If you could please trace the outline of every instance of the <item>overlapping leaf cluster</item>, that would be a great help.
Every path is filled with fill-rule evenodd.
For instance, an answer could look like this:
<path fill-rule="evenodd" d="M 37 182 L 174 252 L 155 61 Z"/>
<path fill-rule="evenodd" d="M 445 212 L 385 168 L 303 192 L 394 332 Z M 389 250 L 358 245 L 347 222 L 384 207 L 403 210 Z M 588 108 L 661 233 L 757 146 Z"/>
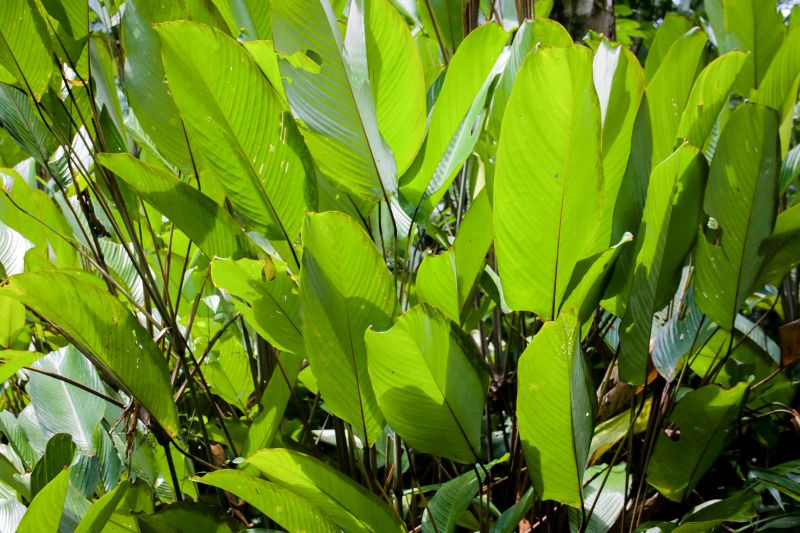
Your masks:
<path fill-rule="evenodd" d="M 121 1 L 5 0 L 0 7 L 0 348 L 0 528 L 4 531 L 238 531 L 253 527 L 297 531 L 451 532 L 456 530 L 697 531 L 792 527 L 800 523 L 797 388 L 800 241 L 798 91 L 800 87 L 800 13 L 783 13 L 774 0 L 705 0 L 659 18 L 650 32 L 637 2 L 618 2 L 615 42 L 595 32 L 574 36 L 574 16 L 555 3 L 374 0 L 131 0 Z"/>

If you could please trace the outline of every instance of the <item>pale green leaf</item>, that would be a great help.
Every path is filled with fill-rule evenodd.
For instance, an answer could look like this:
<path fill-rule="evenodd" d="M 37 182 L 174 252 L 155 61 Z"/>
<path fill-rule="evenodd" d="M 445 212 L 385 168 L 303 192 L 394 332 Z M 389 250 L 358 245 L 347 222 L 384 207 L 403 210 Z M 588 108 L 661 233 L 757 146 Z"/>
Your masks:
<path fill-rule="evenodd" d="M 592 435 L 594 395 L 580 346 L 580 329 L 576 314 L 563 311 L 557 321 L 546 323 L 536 335 L 519 360 L 518 371 L 519 386 L 517 397 L 517 412 L 520 436 L 528 468 L 536 493 L 544 500 L 554 500 L 577 508 L 583 504 L 581 487 Z"/>
<path fill-rule="evenodd" d="M 318 214 L 308 214 L 303 227 L 303 254 L 300 286 L 303 311 L 303 335 L 306 353 L 323 397 L 332 413 L 352 424 L 357 435 L 371 444 L 376 441 L 383 431 L 383 416 L 378 407 L 367 370 L 367 355 L 364 334 L 370 326 L 380 332 L 390 328 L 395 305 L 395 285 L 381 255 L 364 230 L 348 217 L 340 213 L 329 212 Z"/>
<path fill-rule="evenodd" d="M 391 330 L 382 333 L 368 330 L 365 338 L 369 356 L 369 373 L 378 403 L 390 426 L 412 447 L 421 452 L 445 457 L 463 463 L 472 463 L 480 460 L 480 442 L 482 414 L 488 382 L 488 376 L 473 341 L 467 337 L 437 311 L 425 306 L 416 306 L 400 317 Z"/>
<path fill-rule="evenodd" d="M 601 120 L 600 110 L 592 79 L 592 57 L 588 48 L 542 48 L 532 53 L 520 69 L 506 112 L 506 117 L 499 142 L 494 190 L 494 218 L 498 266 L 507 302 L 513 309 L 533 311 L 544 319 L 554 318 L 564 296 L 576 263 L 606 247 L 598 243 L 596 232 L 603 191 L 600 136 Z"/>

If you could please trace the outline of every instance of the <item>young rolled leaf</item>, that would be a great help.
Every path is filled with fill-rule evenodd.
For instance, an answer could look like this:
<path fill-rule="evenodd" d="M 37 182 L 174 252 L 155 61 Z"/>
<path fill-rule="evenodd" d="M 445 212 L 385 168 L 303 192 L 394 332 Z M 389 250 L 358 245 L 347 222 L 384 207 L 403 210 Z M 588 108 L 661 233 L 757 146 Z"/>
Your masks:
<path fill-rule="evenodd" d="M 448 67 L 443 86 L 431 113 L 429 130 L 425 145 L 418 160 L 409 172 L 410 177 L 402 184 L 401 191 L 405 199 L 416 209 L 428 214 L 443 196 L 475 145 L 481 130 L 476 122 L 485 105 L 485 100 L 494 77 L 504 65 L 506 57 L 500 55 L 509 36 L 495 23 L 487 23 L 471 33 L 464 41 Z"/>
<path fill-rule="evenodd" d="M 603 191 L 600 135 L 601 121 L 600 109 L 592 80 L 592 59 L 590 50 L 582 47 L 567 48 L 542 48 L 532 53 L 520 69 L 509 101 L 499 142 L 494 190 L 494 218 L 498 267 L 507 302 L 514 309 L 532 311 L 544 319 L 554 318 L 565 293 L 575 265 L 581 260 L 603 249 L 606 243 L 599 247 L 596 233 Z"/>
<path fill-rule="evenodd" d="M 288 531 L 307 532 L 333 533 L 339 530 L 336 525 L 323 511 L 307 499 L 282 486 L 239 471 L 231 470 L 217 470 L 195 480 L 201 483 L 222 489 L 242 499 L 279 524 Z"/>
<path fill-rule="evenodd" d="M 232 216 L 210 198 L 198 190 L 183 182 L 167 171 L 134 158 L 128 154 L 101 154 L 96 158 L 99 163 L 113 172 L 135 191 L 140 197 L 152 205 L 168 218 L 196 244 L 209 257 L 230 257 L 237 259 L 254 254 L 253 246 Z"/>
<path fill-rule="evenodd" d="M 378 498 L 346 476 L 316 459 L 301 453 L 285 449 L 265 449 L 248 458 L 246 462 L 261 471 L 272 482 L 298 495 L 317 507 L 337 525 L 345 531 L 364 532 L 399 532 L 405 530 L 397 516 Z"/>
<path fill-rule="evenodd" d="M 778 138 L 777 123 L 774 111 L 754 104 L 744 104 L 733 112 L 722 133 L 711 165 L 703 210 L 713 219 L 714 227 L 707 227 L 698 238 L 696 265 L 696 297 L 699 308 L 722 327 L 732 331 L 737 310 L 754 288 L 763 260 L 759 248 L 772 232 L 777 205 Z"/>
<path fill-rule="evenodd" d="M 187 130 L 194 157 L 218 179 L 236 209 L 244 218 L 249 228 L 260 232 L 269 239 L 286 240 L 291 246 L 299 230 L 305 208 L 305 169 L 298 153 L 297 139 L 292 139 L 282 121 L 290 119 L 282 113 L 282 109 L 268 82 L 253 59 L 242 46 L 219 31 L 200 24 L 187 22 L 169 22 L 157 25 L 156 29 L 162 44 L 162 55 L 170 89 Z"/>
<path fill-rule="evenodd" d="M 416 288 L 419 301 L 435 306 L 454 322 L 460 323 L 460 315 L 468 300 L 477 279 L 483 269 L 485 258 L 493 239 L 492 215 L 487 191 L 483 190 L 473 202 L 464 219 L 451 249 L 437 256 L 428 256 L 421 264 L 417 273 Z"/>
<path fill-rule="evenodd" d="M 691 492 L 722 451 L 729 433 L 731 423 L 736 419 L 743 404 L 748 387 L 746 383 L 740 383 L 729 390 L 725 390 L 715 385 L 708 385 L 685 395 L 678 403 L 671 417 L 675 432 L 679 431 L 678 438 L 671 438 L 662 432 L 658 437 L 647 470 L 647 481 L 667 498 L 674 501 L 681 501 Z"/>
<path fill-rule="evenodd" d="M 304 135 L 308 148 L 322 172 L 346 190 L 366 200 L 381 200 L 395 192 L 397 187 L 397 174 L 395 158 L 381 134 L 369 76 L 363 0 L 352 1 L 346 37 L 343 41 L 339 26 L 329 0 L 276 0 L 272 3 L 274 44 L 279 56 L 280 72 L 288 81 L 283 85 L 292 110 L 305 126 Z M 404 46 L 401 39 L 394 46 Z M 395 39 L 402 33 L 392 33 Z"/>
<path fill-rule="evenodd" d="M 666 304 L 676 288 L 684 258 L 693 245 L 699 223 L 707 165 L 699 150 L 684 143 L 669 157 L 655 168 L 650 178 L 645 208 L 636 247 L 633 276 L 630 282 L 629 299 L 620 327 L 619 377 L 623 382 L 645 384 L 651 335 L 652 315 Z"/>
<path fill-rule="evenodd" d="M 423 305 L 415 307 L 401 316 L 392 328 L 384 333 L 368 330 L 365 337 L 369 360 L 369 373 L 379 406 L 391 427 L 417 451 L 442 456 L 463 463 L 473 463 L 480 460 L 481 415 L 488 385 L 488 375 L 473 342 L 461 333 L 442 315 L 434 309 Z"/>
<path fill-rule="evenodd" d="M 370 443 L 375 443 L 383 431 L 383 416 L 380 412 L 367 369 L 367 352 L 363 334 L 371 327 L 380 332 L 390 328 L 395 305 L 395 288 L 393 280 L 379 252 L 364 230 L 353 220 L 341 213 L 328 212 L 317 214 L 307 214 L 302 233 L 304 248 L 302 262 L 300 289 L 303 314 L 303 335 L 306 353 L 322 394 L 331 412 L 353 425 L 356 435 Z"/>
<path fill-rule="evenodd" d="M 519 389 L 517 395 L 517 412 L 520 436 L 528 468 L 536 493 L 544 500 L 553 500 L 575 507 L 583 506 L 582 483 L 592 436 L 594 396 L 580 346 L 580 325 L 575 314 L 563 311 L 557 320 L 544 325 L 520 358 L 518 366 Z"/>
<path fill-rule="evenodd" d="M 0 295 L 15 298 L 61 328 L 71 338 L 87 350 L 97 364 L 109 371 L 123 388 L 147 410 L 169 436 L 176 436 L 178 431 L 178 417 L 169 382 L 166 360 L 147 332 L 121 302 L 97 285 L 64 272 L 44 271 L 21 274 L 10 278 L 0 288 Z"/>

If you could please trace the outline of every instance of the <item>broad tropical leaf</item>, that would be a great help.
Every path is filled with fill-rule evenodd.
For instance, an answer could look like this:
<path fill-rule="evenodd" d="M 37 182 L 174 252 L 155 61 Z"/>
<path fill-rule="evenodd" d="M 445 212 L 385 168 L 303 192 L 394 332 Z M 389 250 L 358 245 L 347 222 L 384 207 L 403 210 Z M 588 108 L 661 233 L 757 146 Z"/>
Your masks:
<path fill-rule="evenodd" d="M 115 509 L 127 492 L 130 486 L 130 482 L 126 481 L 122 481 L 118 485 L 95 501 L 80 522 L 74 533 L 101 533 L 111 517 Z"/>
<path fill-rule="evenodd" d="M 282 76 L 291 81 L 283 84 L 293 112 L 303 121 L 305 140 L 321 171 L 343 188 L 364 199 L 379 200 L 392 195 L 397 190 L 397 172 L 395 158 L 380 131 L 375 103 L 370 83 L 363 0 L 351 2 L 346 39 L 342 38 L 336 17 L 328 0 L 276 0 L 272 3 L 274 40 Z M 405 46 L 399 40 L 395 46 Z M 398 31 L 393 38 L 402 35 Z"/>
<path fill-rule="evenodd" d="M 585 478 L 589 483 L 584 489 L 584 505 L 587 510 L 592 508 L 592 513 L 585 528 L 581 528 L 583 516 L 580 510 L 574 509 L 569 509 L 569 518 L 570 530 L 574 533 L 580 531 L 592 533 L 605 533 L 611 530 L 616 523 L 624 507 L 626 499 L 626 466 L 624 462 L 616 465 L 599 465 L 586 469 Z"/>
<path fill-rule="evenodd" d="M 443 484 L 429 501 L 422 519 L 422 533 L 453 533 L 456 528 L 458 519 L 477 495 L 483 476 L 479 477 L 476 470 L 472 470 Z"/>
<path fill-rule="evenodd" d="M 596 230 L 603 192 L 600 134 L 601 114 L 592 79 L 592 58 L 588 48 L 542 48 L 532 53 L 520 69 L 506 112 L 506 118 L 499 142 L 494 194 L 494 217 L 498 266 L 508 304 L 514 309 L 532 311 L 546 320 L 554 317 L 563 298 L 575 265 L 581 260 L 599 251 Z"/>
<path fill-rule="evenodd" d="M 73 339 L 86 349 L 97 362 L 115 377 L 128 393 L 139 401 L 169 435 L 176 436 L 178 426 L 177 411 L 169 385 L 166 363 L 157 346 L 135 318 L 122 303 L 95 284 L 63 272 L 45 271 L 18 275 L 10 278 L 0 288 L 0 294 L 15 298 L 61 328 Z"/>
<path fill-rule="evenodd" d="M 334 469 L 307 455 L 284 449 L 265 449 L 248 458 L 247 463 L 257 468 L 271 481 L 284 488 L 293 492 L 316 506 L 338 526 L 346 531 L 383 532 L 404 531 L 399 519 L 385 504 L 361 486 Z"/>
<path fill-rule="evenodd" d="M 711 164 L 703 210 L 715 221 L 698 238 L 696 266 L 696 297 L 699 308 L 724 328 L 731 330 L 740 305 L 753 289 L 763 260 L 759 248 L 772 232 L 776 211 L 778 156 L 777 122 L 773 111 L 757 105 L 745 104 L 735 111 L 725 126 Z"/>
<path fill-rule="evenodd" d="M 45 531 L 58 531 L 60 521 L 69 485 L 70 469 L 64 469 L 34 498 L 18 526 L 17 533 L 39 533 Z"/>
<path fill-rule="evenodd" d="M 31 91 L 33 96 L 39 101 L 47 88 L 54 67 L 49 48 L 50 41 L 44 21 L 35 6 L 26 0 L 6 0 L 0 8 L 0 27 L 2 31 L 0 42 L 0 64 L 16 78 L 18 86 Z"/>
<path fill-rule="evenodd" d="M 197 480 L 201 483 L 222 489 L 244 500 L 289 531 L 301 533 L 324 532 L 334 532 L 339 531 L 334 522 L 319 508 L 311 501 L 295 493 L 289 488 L 284 487 L 279 484 L 266 481 L 239 471 L 231 470 L 219 470 L 205 475 Z"/>
<path fill-rule="evenodd" d="M 488 385 L 488 376 L 474 344 L 437 311 L 426 306 L 418 306 L 403 314 L 390 330 L 382 333 L 371 330 L 367 331 L 365 339 L 369 357 L 369 373 L 379 406 L 391 427 L 417 451 L 443 456 L 462 463 L 473 463 L 480 460 L 481 415 Z"/>
<path fill-rule="evenodd" d="M 431 113 L 429 130 L 425 145 L 420 154 L 421 160 L 415 163 L 401 187 L 402 194 L 415 210 L 421 209 L 421 213 L 429 213 L 442 197 L 474 147 L 481 129 L 479 121 L 491 83 L 504 66 L 507 56 L 501 54 L 509 36 L 497 25 L 491 22 L 482 26 L 467 37 L 448 67 L 443 86 Z"/>
<path fill-rule="evenodd" d="M 747 387 L 747 383 L 740 383 L 728 391 L 714 385 L 709 385 L 688 393 L 680 400 L 671 416 L 671 420 L 679 434 L 679 438 L 673 440 L 663 433 L 658 436 L 652 456 L 648 464 L 647 481 L 670 500 L 681 501 L 691 492 L 722 450 L 730 430 L 729 426 L 736 418 L 743 404 Z"/>
<path fill-rule="evenodd" d="M 383 431 L 383 416 L 378 407 L 367 370 L 367 355 L 364 334 L 370 326 L 380 332 L 390 328 L 395 305 L 395 290 L 392 277 L 377 249 L 366 233 L 350 218 L 340 213 L 329 212 L 318 214 L 308 214 L 303 227 L 303 254 L 300 286 L 303 311 L 303 334 L 306 353 L 322 394 L 331 411 L 351 424 L 360 438 L 374 444 Z"/>
<path fill-rule="evenodd" d="M 176 178 L 167 171 L 136 159 L 127 154 L 100 154 L 97 161 L 118 176 L 140 196 L 162 213 L 197 244 L 200 249 L 211 258 L 216 257 L 232 257 L 236 259 L 253 254 L 253 247 L 249 240 L 234 219 L 224 209 L 203 193 Z"/>
<path fill-rule="evenodd" d="M 706 164 L 699 150 L 684 143 L 674 153 L 655 168 L 650 179 L 640 234 L 637 239 L 633 276 L 630 282 L 630 297 L 620 327 L 619 377 L 625 382 L 641 384 L 645 383 L 651 335 L 652 315 L 664 306 L 671 297 L 678 282 L 684 258 L 694 243 L 701 216 L 701 209 L 706 172 Z"/>
<path fill-rule="evenodd" d="M 566 311 L 554 322 L 549 322 L 544 325 L 520 358 L 518 368 L 519 387 L 517 397 L 517 411 L 520 436 L 529 472 L 536 492 L 543 499 L 555 500 L 574 507 L 583 506 L 582 483 L 592 436 L 594 392 L 591 388 L 580 345 L 580 326 L 575 314 Z"/>
<path fill-rule="evenodd" d="M 256 63 L 243 47 L 217 30 L 200 24 L 185 22 L 172 22 L 159 24 L 156 29 L 161 40 L 164 65 L 171 91 L 184 122 L 194 157 L 219 180 L 237 211 L 243 216 L 249 228 L 261 232 L 269 239 L 285 240 L 291 246 L 299 230 L 305 206 L 305 170 L 297 143 L 283 123 L 288 117 L 282 114 L 281 106 Z"/>

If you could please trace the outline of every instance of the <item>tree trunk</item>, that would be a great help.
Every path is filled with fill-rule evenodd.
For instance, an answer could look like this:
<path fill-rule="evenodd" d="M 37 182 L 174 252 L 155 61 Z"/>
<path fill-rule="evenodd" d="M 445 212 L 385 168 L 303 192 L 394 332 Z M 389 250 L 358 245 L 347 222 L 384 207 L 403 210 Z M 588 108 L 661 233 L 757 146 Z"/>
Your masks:
<path fill-rule="evenodd" d="M 591 30 L 603 35 L 610 39 L 615 39 L 614 0 L 557 0 L 554 7 L 554 15 L 570 32 L 574 39 L 579 40 L 583 39 L 587 34 Z"/>

